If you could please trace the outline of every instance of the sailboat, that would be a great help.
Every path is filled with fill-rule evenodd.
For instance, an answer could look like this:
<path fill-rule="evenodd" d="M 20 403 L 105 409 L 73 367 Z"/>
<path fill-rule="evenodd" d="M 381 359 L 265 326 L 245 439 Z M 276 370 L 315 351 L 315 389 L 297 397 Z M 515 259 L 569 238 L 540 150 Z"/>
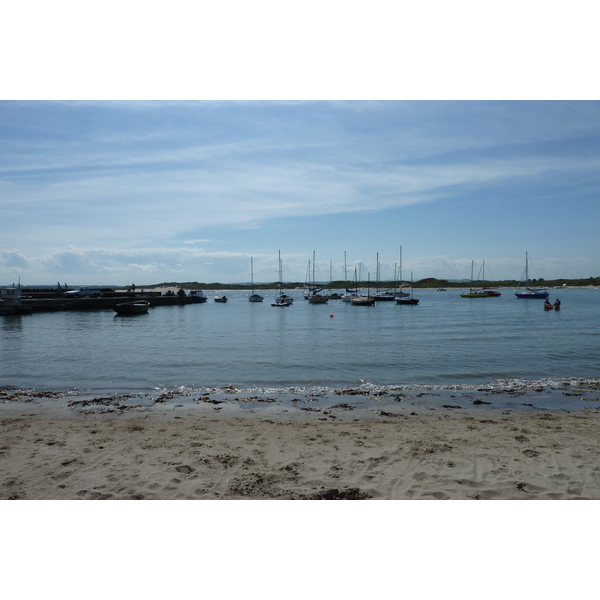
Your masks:
<path fill-rule="evenodd" d="M 377 292 L 373 296 L 374 301 L 394 301 L 395 295 L 391 290 L 379 291 L 380 281 L 380 266 L 379 255 L 377 252 L 377 272 L 376 277 L 377 285 L 376 283 L 377 288 Z"/>
<path fill-rule="evenodd" d="M 329 293 L 324 296 L 329 300 L 333 300 L 332 299 L 336 300 L 342 298 L 342 296 L 339 292 L 330 291 Z M 330 259 L 330 290 L 331 288 L 333 283 L 332 266 L 332 262 Z"/>
<path fill-rule="evenodd" d="M 407 297 L 410 295 L 407 293 L 402 291 L 402 246 L 400 246 L 400 253 L 399 272 L 399 276 L 398 285 L 399 289 L 395 295 L 395 298 L 400 298 Z"/>
<path fill-rule="evenodd" d="M 519 291 L 521 288 L 522 279 L 515 294 L 516 298 L 533 299 L 543 299 L 548 298 L 549 294 L 546 290 L 538 288 L 534 289 L 528 287 L 529 282 L 528 265 L 528 254 L 526 251 L 525 276 L 525 291 Z"/>
<path fill-rule="evenodd" d="M 496 290 L 494 290 L 485 286 L 485 261 L 483 261 L 483 272 L 482 276 L 483 284 L 482 290 L 486 293 L 488 297 L 500 297 L 501 293 Z"/>
<path fill-rule="evenodd" d="M 414 299 L 413 294 L 413 275 L 411 271 L 411 289 L 410 298 L 406 297 L 397 297 L 395 298 L 396 304 L 405 305 L 417 305 L 419 301 L 419 299 Z"/>
<path fill-rule="evenodd" d="M 357 289 L 352 289 L 346 288 L 345 292 L 340 299 L 344 302 L 351 302 L 352 298 L 357 296 Z M 346 257 L 346 253 L 344 250 L 344 277 L 346 282 L 348 281 L 347 276 Z M 355 278 L 354 276 L 355 283 L 357 282 L 356 275 L 356 266 L 355 269 Z"/>
<path fill-rule="evenodd" d="M 324 304 L 328 303 L 328 298 L 317 293 L 323 290 L 317 287 L 315 281 L 315 253 L 313 250 L 312 277 L 312 287 L 309 287 L 308 294 L 304 294 L 310 304 Z"/>
<path fill-rule="evenodd" d="M 293 298 L 287 295 L 282 292 L 282 267 L 280 251 L 279 252 L 279 294 L 271 305 L 275 307 L 287 307 L 293 303 Z"/>
<path fill-rule="evenodd" d="M 466 298 L 487 298 L 488 294 L 484 291 L 476 291 L 473 287 L 473 269 L 474 261 L 472 261 L 471 274 L 471 284 L 469 293 L 460 294 L 461 297 Z"/>
<path fill-rule="evenodd" d="M 374 297 L 370 295 L 370 273 L 368 279 L 368 290 L 366 296 L 362 295 L 358 295 L 351 299 L 351 304 L 359 306 L 372 306 L 376 303 Z"/>
<path fill-rule="evenodd" d="M 253 259 L 251 256 L 251 280 L 252 294 L 248 297 L 249 302 L 262 302 L 264 298 L 260 295 L 254 292 L 253 273 Z"/>

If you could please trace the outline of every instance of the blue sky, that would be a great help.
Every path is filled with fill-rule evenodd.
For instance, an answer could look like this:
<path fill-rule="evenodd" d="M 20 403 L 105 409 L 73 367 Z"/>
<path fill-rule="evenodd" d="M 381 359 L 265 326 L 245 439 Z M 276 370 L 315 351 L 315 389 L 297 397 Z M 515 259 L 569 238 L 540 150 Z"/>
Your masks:
<path fill-rule="evenodd" d="M 282 253 L 285 281 L 304 281 L 309 260 L 316 251 L 317 279 L 343 278 L 345 252 L 349 274 L 361 262 L 362 273 L 375 275 L 377 252 L 381 262 L 382 278 L 392 278 L 402 249 L 404 277 L 469 278 L 471 261 L 486 262 L 486 274 L 493 279 L 520 278 L 527 250 L 533 278 L 600 276 L 600 246 L 597 241 L 600 206 L 600 103 L 595 101 L 110 101 L 1 101 L 0 106 L 0 206 L 1 212 L 0 283 L 47 284 L 148 284 L 166 281 L 237 282 L 250 280 L 250 256 L 254 257 L 254 281 L 276 281 L 278 250 Z"/>

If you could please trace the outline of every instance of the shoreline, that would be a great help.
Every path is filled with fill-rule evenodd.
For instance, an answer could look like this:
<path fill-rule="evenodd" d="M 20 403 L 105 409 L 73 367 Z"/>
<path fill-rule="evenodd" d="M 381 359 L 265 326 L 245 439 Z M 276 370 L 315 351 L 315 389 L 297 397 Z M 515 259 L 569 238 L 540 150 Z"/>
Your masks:
<path fill-rule="evenodd" d="M 5 397 L 0 404 L 0 499 L 168 499 L 461 499 L 600 499 L 600 468 L 597 441 L 600 434 L 600 409 L 597 386 L 565 400 L 583 402 L 584 408 L 541 408 L 560 390 L 530 391 L 512 397 L 508 392 L 475 392 L 462 396 L 449 389 L 440 394 L 374 400 L 362 395 L 323 397 L 292 404 L 264 395 L 245 400 L 233 389 L 218 396 L 184 400 L 177 394 L 145 406 L 135 404 L 136 398 L 69 396 Z"/>

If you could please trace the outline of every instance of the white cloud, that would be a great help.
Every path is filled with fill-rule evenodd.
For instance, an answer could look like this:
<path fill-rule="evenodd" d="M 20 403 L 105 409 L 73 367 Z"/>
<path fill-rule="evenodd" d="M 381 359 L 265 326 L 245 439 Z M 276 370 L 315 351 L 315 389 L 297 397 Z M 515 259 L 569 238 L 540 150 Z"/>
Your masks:
<path fill-rule="evenodd" d="M 31 266 L 30 261 L 18 250 L 10 249 L 12 250 L 0 250 L 0 268 L 5 269 L 8 271 L 28 270 Z"/>
<path fill-rule="evenodd" d="M 56 280 L 67 281 L 71 284 L 110 284 L 123 285 L 133 281 L 145 285 L 167 281 L 195 281 L 206 282 L 219 281 L 225 283 L 248 282 L 250 278 L 250 255 L 242 252 L 208 252 L 194 248 L 145 248 L 133 250 L 91 249 L 71 248 L 41 256 L 27 256 L 19 250 L 0 251 L 0 283 L 8 284 L 18 276 L 24 284 L 49 284 Z M 472 258 L 455 258 L 444 255 L 432 256 L 412 256 L 403 264 L 403 280 L 409 280 L 411 270 L 417 280 L 427 277 L 445 279 L 469 279 Z M 599 275 L 594 257 L 583 256 L 575 259 L 550 257 L 534 261 L 532 276 L 538 278 L 570 277 L 572 273 L 588 273 L 582 277 Z M 524 258 L 512 259 L 486 259 L 486 279 L 519 279 L 523 269 Z M 254 254 L 254 269 L 255 281 L 276 282 L 278 254 Z M 306 255 L 286 255 L 284 267 L 286 281 L 305 281 Z M 360 267 L 363 279 L 370 273 L 372 282 L 376 271 L 376 260 L 370 256 L 368 260 L 348 261 L 348 275 L 352 278 L 355 266 Z M 381 281 L 393 281 L 395 268 L 399 268 L 398 262 L 381 260 Z M 329 281 L 329 261 L 319 260 L 317 264 L 318 280 Z M 336 261 L 334 265 L 334 279 L 342 278 L 344 265 Z M 479 273 L 483 258 L 475 258 L 475 276 Z"/>
<path fill-rule="evenodd" d="M 70 240 L 77 245 L 104 245 L 108 240 L 117 247 L 140 244 L 150 236 L 157 241 L 185 237 L 188 232 L 217 226 L 254 227 L 274 219 L 374 211 L 438 200 L 455 192 L 455 188 L 472 189 L 518 178 L 538 178 L 545 174 L 556 174 L 564 170 L 598 171 L 599 161 L 594 159 L 582 162 L 563 159 L 521 159 L 483 160 L 455 165 L 431 165 L 425 166 L 389 165 L 373 170 L 350 169 L 306 162 L 261 165 L 249 164 L 226 165 L 217 172 L 196 169 L 137 174 L 127 172 L 103 177 L 97 176 L 40 185 L 5 183 L 0 187 L 0 203 L 7 211 L 7 223 L 14 218 L 15 226 L 7 229 L 7 242 L 14 246 L 27 228 L 31 230 L 39 219 L 40 239 L 53 237 Z M 208 242 L 206 237 L 184 241 L 189 244 Z"/>

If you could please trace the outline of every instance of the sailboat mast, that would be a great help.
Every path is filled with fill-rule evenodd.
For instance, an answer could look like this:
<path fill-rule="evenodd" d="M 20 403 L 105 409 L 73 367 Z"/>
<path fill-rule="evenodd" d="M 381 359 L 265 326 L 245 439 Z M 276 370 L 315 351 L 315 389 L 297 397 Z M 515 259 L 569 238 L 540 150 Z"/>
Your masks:
<path fill-rule="evenodd" d="M 473 288 L 473 275 L 474 261 L 472 260 L 471 277 L 471 281 L 470 288 L 471 292 Z"/>
<path fill-rule="evenodd" d="M 347 283 L 347 273 L 346 256 L 346 251 L 344 251 L 344 279 Z"/>
<path fill-rule="evenodd" d="M 281 293 L 282 283 L 282 265 L 281 260 L 280 249 L 278 253 L 279 263 L 279 278 L 280 286 L 279 284 L 280 290 Z"/>
<path fill-rule="evenodd" d="M 400 246 L 400 253 L 399 272 L 399 284 L 400 290 L 402 287 L 402 246 Z"/>

